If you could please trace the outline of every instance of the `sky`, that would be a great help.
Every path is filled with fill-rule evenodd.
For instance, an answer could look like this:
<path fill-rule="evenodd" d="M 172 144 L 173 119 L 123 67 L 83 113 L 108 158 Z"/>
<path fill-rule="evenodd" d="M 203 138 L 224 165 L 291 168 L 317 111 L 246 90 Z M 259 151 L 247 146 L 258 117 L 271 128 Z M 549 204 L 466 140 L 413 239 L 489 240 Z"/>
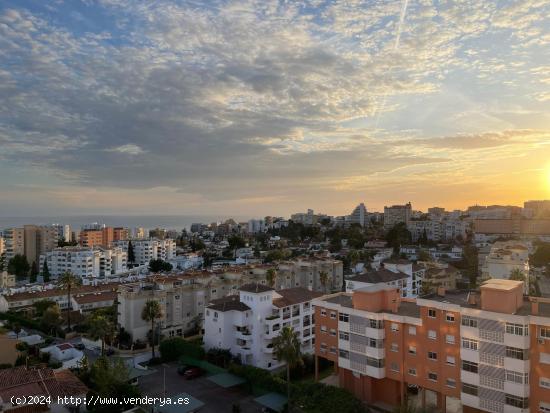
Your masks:
<path fill-rule="evenodd" d="M 359 0 L 337 1 L 257 1 L 3 0 L 0 5 L 0 216 L 103 214 L 190 214 L 285 215 L 310 208 L 333 215 L 349 214 L 360 201 L 370 210 L 381 210 L 383 206 L 411 201 L 415 210 L 437 205 L 452 209 L 475 204 L 522 204 L 523 200 L 550 198 L 550 3 L 546 0 L 497 1 Z"/>

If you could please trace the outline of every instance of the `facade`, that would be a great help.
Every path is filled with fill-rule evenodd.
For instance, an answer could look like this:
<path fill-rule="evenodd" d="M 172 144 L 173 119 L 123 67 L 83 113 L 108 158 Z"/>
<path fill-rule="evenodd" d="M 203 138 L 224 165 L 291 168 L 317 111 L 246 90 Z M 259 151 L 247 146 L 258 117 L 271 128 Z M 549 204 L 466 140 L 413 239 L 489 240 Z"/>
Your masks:
<path fill-rule="evenodd" d="M 96 246 L 109 247 L 116 241 L 129 240 L 129 231 L 127 228 L 117 227 L 115 228 L 102 225 L 94 225 L 96 224 L 85 227 L 81 230 L 79 236 L 79 242 L 82 247 L 92 247 Z"/>
<path fill-rule="evenodd" d="M 331 259 L 313 258 L 307 259 L 299 259 L 292 261 L 285 261 L 279 262 L 275 268 L 276 274 L 274 287 L 279 290 L 296 287 L 301 287 L 320 292 L 341 291 L 344 279 L 343 274 L 343 265 L 342 261 Z M 323 273 L 328 273 L 328 282 L 323 286 L 321 275 Z"/>
<path fill-rule="evenodd" d="M 290 326 L 298 335 L 303 353 L 313 353 L 315 341 L 313 311 L 311 304 L 311 300 L 322 295 L 303 288 L 294 288 L 275 291 L 270 287 L 260 284 L 246 284 L 239 289 L 239 295 L 231 296 L 212 301 L 206 308 L 204 326 L 205 332 L 204 337 L 205 349 L 217 348 L 228 349 L 234 355 L 240 358 L 243 363 L 266 369 L 274 369 L 285 365 L 274 358 L 272 341 L 279 333 L 282 328 Z"/>
<path fill-rule="evenodd" d="M 16 255 L 25 255 L 30 265 L 34 263 L 38 264 L 40 255 L 57 247 L 58 239 L 57 228 L 50 226 L 25 225 L 23 228 L 11 228 L 4 230 L 5 250 L 5 257 L 7 262 Z"/>
<path fill-rule="evenodd" d="M 176 258 L 176 242 L 172 239 L 149 239 L 145 240 L 132 240 L 132 246 L 134 251 L 135 263 L 139 265 L 146 265 L 153 259 L 161 259 L 164 261 L 169 261 Z M 122 248 L 127 254 L 128 248 L 128 240 L 121 240 L 113 243 L 115 245 Z"/>
<path fill-rule="evenodd" d="M 437 242 L 442 241 L 452 241 L 458 238 L 466 239 L 470 226 L 468 221 L 457 219 L 451 219 L 447 220 L 412 220 L 407 223 L 407 228 L 411 233 L 413 242 L 416 242 L 421 239 L 425 235 L 428 240 Z"/>
<path fill-rule="evenodd" d="M 476 234 L 483 234 L 507 237 L 521 236 L 526 237 L 546 236 L 550 235 L 550 219 L 527 219 L 520 217 L 516 217 L 508 219 L 473 219 L 473 229 Z"/>
<path fill-rule="evenodd" d="M 110 276 L 125 272 L 127 269 L 127 254 L 121 247 L 115 247 L 110 249 L 98 247 L 94 248 L 78 247 L 65 247 L 61 248 L 57 248 L 50 252 L 45 254 L 40 257 L 40 271 L 46 261 L 51 277 L 56 278 L 68 270 L 82 279 L 89 278 L 97 278 Z"/>
<path fill-rule="evenodd" d="M 248 221 L 248 224 L 247 229 L 248 233 L 257 233 L 264 232 L 266 228 L 265 223 L 263 219 L 252 219 Z"/>
<path fill-rule="evenodd" d="M 63 241 L 68 242 L 72 241 L 72 234 L 71 229 L 69 225 L 59 224 L 52 224 L 52 228 L 53 226 L 55 228 L 57 232 L 57 236 L 58 240 L 65 240 Z"/>
<path fill-rule="evenodd" d="M 525 284 L 528 289 L 529 271 L 529 252 L 527 247 L 517 242 L 512 241 L 510 242 L 497 242 L 493 244 L 489 253 L 485 258 L 482 268 L 482 279 L 494 278 L 501 279 L 509 279 L 513 272 L 519 270 L 525 278 L 526 284 Z"/>
<path fill-rule="evenodd" d="M 347 221 L 351 224 L 358 224 L 362 227 L 366 226 L 368 222 L 368 219 L 367 210 L 364 204 L 365 203 L 360 203 L 352 212 L 349 216 Z"/>
<path fill-rule="evenodd" d="M 550 200 L 533 200 L 524 202 L 524 216 L 529 218 L 544 217 L 550 217 Z"/>
<path fill-rule="evenodd" d="M 447 292 L 443 291 L 414 300 L 401 300 L 397 289 L 384 285 L 374 286 L 348 293 L 341 293 L 314 299 L 316 327 L 316 355 L 333 361 L 337 367 L 340 385 L 368 403 L 382 403 L 395 406 L 403 402 L 408 388 L 418 389 L 423 405 L 430 397 L 443 412 L 449 401 L 460 402 L 464 412 L 525 413 L 532 411 L 546 411 L 550 403 L 550 301 L 538 298 L 523 297 L 523 282 L 507 280 L 490 280 L 481 286 L 479 292 Z"/>
<path fill-rule="evenodd" d="M 379 270 L 370 271 L 366 273 L 357 275 L 351 278 L 346 279 L 346 292 L 350 293 L 356 290 L 382 283 L 395 288 L 398 288 L 402 297 L 412 296 L 412 292 L 408 288 L 409 282 L 408 284 L 409 275 L 399 271 L 395 272 L 381 267 Z"/>
<path fill-rule="evenodd" d="M 24 246 L 24 232 L 23 228 L 8 228 L 3 231 L 4 236 L 5 248 L 4 252 L 6 261 L 7 262 L 16 255 L 24 255 L 25 251 Z"/>
<path fill-rule="evenodd" d="M 408 224 L 411 218 L 412 212 L 412 206 L 410 202 L 404 205 L 394 205 L 389 207 L 385 206 L 384 209 L 384 230 L 388 231 L 393 228 L 396 224 L 403 223 Z"/>

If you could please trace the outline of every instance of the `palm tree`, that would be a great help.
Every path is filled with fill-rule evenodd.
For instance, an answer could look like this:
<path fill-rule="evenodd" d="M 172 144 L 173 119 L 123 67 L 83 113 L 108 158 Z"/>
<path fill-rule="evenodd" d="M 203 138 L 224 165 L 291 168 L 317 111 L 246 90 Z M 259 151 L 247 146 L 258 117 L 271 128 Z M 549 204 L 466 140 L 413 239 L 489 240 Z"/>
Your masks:
<path fill-rule="evenodd" d="M 78 286 L 81 285 L 81 279 L 76 276 L 70 271 L 65 271 L 59 278 L 57 282 L 59 288 L 67 290 L 67 315 L 68 331 L 72 330 L 71 329 L 70 310 L 71 312 L 71 291 Z"/>
<path fill-rule="evenodd" d="M 266 280 L 269 286 L 273 288 L 274 285 L 276 280 L 277 274 L 274 268 L 271 268 L 267 270 L 266 275 Z"/>
<path fill-rule="evenodd" d="M 328 272 L 324 271 L 320 271 L 319 274 L 319 276 L 320 282 L 323 287 L 325 293 L 325 295 L 327 291 L 327 287 L 326 289 L 329 280 L 329 276 Z"/>
<path fill-rule="evenodd" d="M 106 317 L 102 315 L 96 315 L 90 320 L 89 329 L 89 334 L 94 340 L 101 339 L 101 354 L 103 357 L 105 350 L 105 342 L 106 338 L 111 336 L 114 332 L 114 327 L 111 321 Z"/>
<path fill-rule="evenodd" d="M 301 344 L 297 334 L 292 327 L 283 327 L 278 336 L 273 339 L 273 352 L 277 360 L 286 362 L 287 374 L 287 403 L 288 407 L 287 411 L 291 411 L 290 406 L 290 368 L 303 364 L 301 353 Z"/>
<path fill-rule="evenodd" d="M 527 280 L 526 279 L 525 275 L 521 269 L 517 268 L 516 268 L 511 271 L 509 279 L 512 280 L 523 281 Z"/>
<path fill-rule="evenodd" d="M 144 321 L 151 322 L 151 336 L 152 356 L 154 359 L 155 355 L 155 321 L 162 317 L 162 310 L 160 304 L 157 300 L 148 300 L 145 305 L 142 311 L 141 317 Z"/>

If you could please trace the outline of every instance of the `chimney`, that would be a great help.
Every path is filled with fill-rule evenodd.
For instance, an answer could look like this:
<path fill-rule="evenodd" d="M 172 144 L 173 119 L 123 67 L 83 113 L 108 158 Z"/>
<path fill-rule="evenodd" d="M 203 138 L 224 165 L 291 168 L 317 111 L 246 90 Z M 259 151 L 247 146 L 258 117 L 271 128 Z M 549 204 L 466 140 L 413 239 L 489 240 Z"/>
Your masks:
<path fill-rule="evenodd" d="M 467 299 L 467 303 L 470 305 L 477 305 L 478 301 L 477 298 L 477 294 L 474 292 L 470 292 L 468 295 Z"/>
<path fill-rule="evenodd" d="M 437 289 L 437 295 L 441 297 L 445 297 L 446 291 L 445 287 L 441 286 L 440 285 Z"/>
<path fill-rule="evenodd" d="M 539 313 L 539 303 L 537 299 L 531 299 L 531 314 L 534 315 L 538 315 Z"/>

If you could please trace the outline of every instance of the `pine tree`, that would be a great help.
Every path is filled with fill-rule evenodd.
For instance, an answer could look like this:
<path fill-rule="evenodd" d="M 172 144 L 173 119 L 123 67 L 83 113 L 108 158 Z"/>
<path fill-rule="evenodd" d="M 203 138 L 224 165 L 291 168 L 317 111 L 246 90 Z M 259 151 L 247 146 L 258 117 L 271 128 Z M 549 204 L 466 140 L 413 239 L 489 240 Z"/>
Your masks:
<path fill-rule="evenodd" d="M 131 241 L 132 240 L 128 241 L 128 248 L 127 259 L 128 263 L 135 263 L 135 258 L 134 249 Z"/>
<path fill-rule="evenodd" d="M 43 281 L 45 282 L 49 282 L 51 277 L 47 263 L 47 262 L 45 259 L 44 262 L 42 271 Z"/>
<path fill-rule="evenodd" d="M 30 283 L 35 283 L 37 280 L 38 270 L 36 262 L 34 260 L 31 266 L 30 276 L 29 279 Z"/>

